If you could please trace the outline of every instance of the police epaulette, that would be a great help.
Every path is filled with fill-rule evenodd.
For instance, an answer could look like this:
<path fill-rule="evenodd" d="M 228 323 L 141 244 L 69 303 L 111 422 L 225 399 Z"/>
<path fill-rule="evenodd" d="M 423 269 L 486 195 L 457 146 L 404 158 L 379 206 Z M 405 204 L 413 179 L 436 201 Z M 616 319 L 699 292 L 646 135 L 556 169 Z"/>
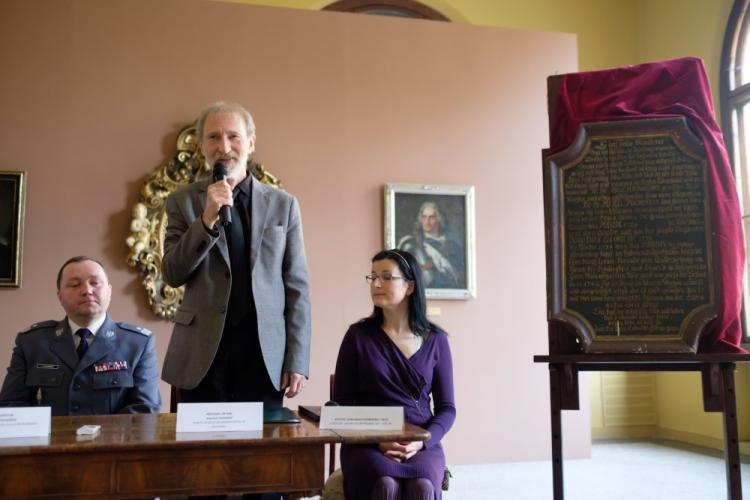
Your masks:
<path fill-rule="evenodd" d="M 30 332 L 38 329 L 52 327 L 57 325 L 59 321 L 51 320 L 48 320 L 36 323 L 31 325 L 26 329 L 18 333 L 22 334 Z"/>
<path fill-rule="evenodd" d="M 145 328 L 135 325 L 127 323 L 121 322 L 117 322 L 118 326 L 123 329 L 134 332 L 139 333 L 146 336 L 150 336 L 152 333 L 151 331 Z"/>

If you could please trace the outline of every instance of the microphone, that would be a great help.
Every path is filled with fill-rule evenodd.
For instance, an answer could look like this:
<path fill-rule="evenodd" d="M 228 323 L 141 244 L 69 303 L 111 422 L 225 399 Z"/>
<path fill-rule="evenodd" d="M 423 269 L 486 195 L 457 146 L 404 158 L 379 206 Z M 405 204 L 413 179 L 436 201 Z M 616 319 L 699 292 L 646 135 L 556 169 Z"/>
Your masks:
<path fill-rule="evenodd" d="M 220 208 L 219 213 L 219 221 L 222 226 L 226 226 L 230 225 L 232 221 L 231 214 L 231 208 L 229 205 L 225 205 Z M 216 163 L 213 168 L 213 179 L 215 183 L 222 180 L 226 180 L 227 174 L 227 169 L 223 163 Z"/>

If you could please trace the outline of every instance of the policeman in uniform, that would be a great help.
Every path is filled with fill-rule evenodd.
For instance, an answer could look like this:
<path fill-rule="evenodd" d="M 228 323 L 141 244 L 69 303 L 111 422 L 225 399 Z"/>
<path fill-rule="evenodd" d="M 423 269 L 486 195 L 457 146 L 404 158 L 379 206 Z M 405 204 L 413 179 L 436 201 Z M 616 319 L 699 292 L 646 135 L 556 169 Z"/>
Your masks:
<path fill-rule="evenodd" d="M 0 406 L 51 406 L 53 416 L 123 413 L 158 413 L 161 405 L 154 337 L 149 330 L 131 324 L 114 322 L 107 314 L 111 293 L 111 285 L 101 263 L 88 257 L 78 256 L 70 259 L 61 267 L 57 279 L 58 297 L 67 317 L 61 321 L 46 321 L 35 324 L 17 335 L 8 371 L 0 392 Z"/>

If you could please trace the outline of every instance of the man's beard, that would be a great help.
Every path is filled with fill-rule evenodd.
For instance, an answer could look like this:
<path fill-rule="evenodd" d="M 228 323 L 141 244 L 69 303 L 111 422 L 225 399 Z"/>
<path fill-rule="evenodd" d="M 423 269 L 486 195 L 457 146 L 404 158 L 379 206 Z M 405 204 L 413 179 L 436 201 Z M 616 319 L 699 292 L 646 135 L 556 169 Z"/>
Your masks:
<path fill-rule="evenodd" d="M 245 173 L 248 167 L 247 167 L 249 155 L 245 154 L 238 157 L 236 161 L 231 168 L 228 168 L 227 177 L 230 179 L 237 179 L 244 178 L 246 174 Z"/>
<path fill-rule="evenodd" d="M 224 164 L 227 169 L 227 180 L 243 178 L 248 167 L 249 154 L 248 154 L 238 156 L 236 160 L 229 164 L 229 160 L 222 159 L 218 159 L 212 162 L 209 162 L 209 166 L 212 171 L 217 162 Z"/>

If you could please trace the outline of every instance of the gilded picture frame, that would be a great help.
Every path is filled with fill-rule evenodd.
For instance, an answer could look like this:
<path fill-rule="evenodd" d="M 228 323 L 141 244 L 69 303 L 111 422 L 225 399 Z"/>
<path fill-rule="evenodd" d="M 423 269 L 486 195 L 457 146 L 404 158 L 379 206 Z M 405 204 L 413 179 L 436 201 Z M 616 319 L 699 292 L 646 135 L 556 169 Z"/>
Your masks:
<path fill-rule="evenodd" d="M 428 299 L 452 299 L 463 300 L 476 298 L 475 244 L 475 195 L 473 186 L 386 183 L 384 193 L 384 240 L 385 248 L 397 248 L 412 252 L 420 263 Z"/>
<path fill-rule="evenodd" d="M 0 171 L 0 287 L 20 287 L 22 274 L 23 240 L 23 235 L 25 212 L 26 182 L 26 172 L 20 171 Z"/>

